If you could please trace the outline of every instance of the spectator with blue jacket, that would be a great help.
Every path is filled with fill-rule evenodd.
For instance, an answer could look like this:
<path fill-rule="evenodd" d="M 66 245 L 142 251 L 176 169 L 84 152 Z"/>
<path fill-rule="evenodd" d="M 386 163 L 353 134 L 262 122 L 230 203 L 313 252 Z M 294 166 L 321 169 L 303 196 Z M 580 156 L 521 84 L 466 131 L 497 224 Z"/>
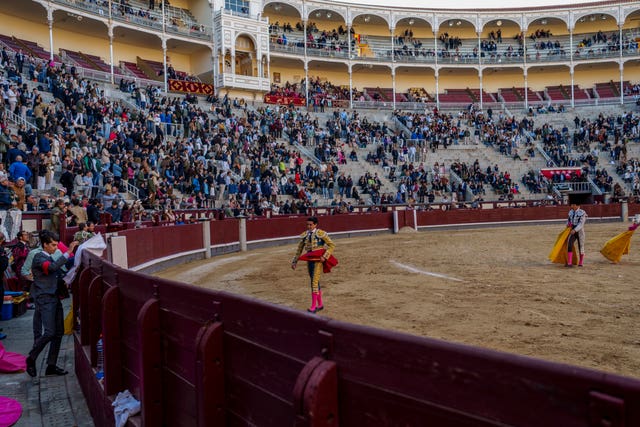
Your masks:
<path fill-rule="evenodd" d="M 15 160 L 10 166 L 9 171 L 11 178 L 14 182 L 20 178 L 24 178 L 26 182 L 30 182 L 32 175 L 32 173 L 28 166 L 23 162 L 23 157 L 20 155 L 18 155 Z"/>

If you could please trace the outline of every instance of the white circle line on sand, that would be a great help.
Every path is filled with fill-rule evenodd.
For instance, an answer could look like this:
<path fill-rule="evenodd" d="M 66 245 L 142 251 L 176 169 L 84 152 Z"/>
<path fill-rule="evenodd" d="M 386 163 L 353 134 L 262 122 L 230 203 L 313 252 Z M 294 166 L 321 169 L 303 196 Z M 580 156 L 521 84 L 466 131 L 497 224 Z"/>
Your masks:
<path fill-rule="evenodd" d="M 421 270 L 411 266 L 400 263 L 394 260 L 390 260 L 391 263 L 401 268 L 411 272 L 426 275 L 445 279 L 454 281 L 463 282 L 464 280 L 437 273 Z"/>

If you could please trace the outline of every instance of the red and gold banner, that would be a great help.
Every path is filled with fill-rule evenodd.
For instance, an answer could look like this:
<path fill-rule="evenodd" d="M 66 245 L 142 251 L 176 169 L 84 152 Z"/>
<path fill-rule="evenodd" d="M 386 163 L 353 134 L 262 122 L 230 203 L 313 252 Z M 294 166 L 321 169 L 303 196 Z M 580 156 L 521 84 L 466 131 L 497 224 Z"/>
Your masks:
<path fill-rule="evenodd" d="M 305 106 L 305 99 L 300 97 L 289 97 L 278 95 L 265 95 L 264 102 L 269 104 L 290 105 L 292 102 L 296 106 Z"/>
<path fill-rule="evenodd" d="M 169 91 L 191 93 L 203 95 L 209 95 L 214 94 L 214 86 L 211 84 L 196 82 L 180 80 L 174 80 L 168 80 Z"/>

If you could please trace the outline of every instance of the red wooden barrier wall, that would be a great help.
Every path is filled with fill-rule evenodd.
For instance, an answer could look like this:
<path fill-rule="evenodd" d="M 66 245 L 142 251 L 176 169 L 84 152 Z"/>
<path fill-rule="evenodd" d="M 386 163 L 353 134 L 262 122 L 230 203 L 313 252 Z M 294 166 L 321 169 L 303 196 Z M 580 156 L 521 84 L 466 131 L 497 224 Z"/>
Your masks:
<path fill-rule="evenodd" d="M 181 252 L 194 250 L 202 248 L 202 224 L 198 223 L 176 226 L 163 226 L 126 230 L 118 233 L 127 237 L 127 253 L 129 266 L 136 266 L 148 261 Z"/>
<path fill-rule="evenodd" d="M 87 273 L 81 275 L 77 287 L 90 287 L 88 301 L 80 297 L 80 311 L 96 309 L 100 315 L 91 315 L 80 325 L 91 332 L 80 345 L 78 368 L 87 367 L 94 357 L 98 329 L 104 334 L 105 378 L 103 386 L 88 375 L 80 375 L 86 395 L 103 397 L 128 388 L 141 400 L 143 425 L 199 426 L 247 425 L 268 426 L 307 425 L 385 426 L 389 425 L 418 426 L 426 425 L 449 426 L 593 426 L 600 425 L 623 426 L 640 425 L 640 381 L 633 379 L 429 339 L 343 323 L 242 297 L 167 281 L 124 270 L 93 257 Z M 95 420 L 97 425 L 110 425 L 109 417 Z M 89 265 L 90 254 L 86 254 L 84 264 Z"/>
<path fill-rule="evenodd" d="M 76 334 L 76 371 L 97 426 L 114 425 L 110 397 L 127 388 L 142 402 L 142 412 L 136 421 L 147 426 L 287 426 L 511 426 L 640 426 L 640 380 L 528 358 L 340 322 L 239 296 L 165 280 L 119 268 L 90 254 L 83 253 L 83 269 L 73 284 L 74 316 L 81 329 Z M 201 223 L 188 226 L 158 227 L 127 231 L 127 250 L 144 252 L 140 255 L 128 253 L 130 261 L 141 262 L 202 247 Z M 416 212 L 419 225 L 504 220 L 565 219 L 567 207 L 541 208 Z M 323 228 L 332 231 L 387 229 L 392 227 L 392 212 L 355 215 L 337 215 L 319 218 Z M 303 228 L 305 217 L 247 220 L 248 241 L 296 236 Z M 238 238 L 238 220 L 211 221 L 212 245 L 236 242 Z M 102 385 L 96 380 L 91 366 L 97 363 L 96 343 L 101 332 L 104 338 L 105 376 Z M 590 217 L 619 216 L 619 205 L 586 207 Z M 413 225 L 413 211 L 399 211 L 400 225 Z"/>
<path fill-rule="evenodd" d="M 234 218 L 226 219 L 220 221 L 213 221 L 210 223 L 211 243 L 214 246 L 227 244 L 239 241 L 239 220 Z"/>

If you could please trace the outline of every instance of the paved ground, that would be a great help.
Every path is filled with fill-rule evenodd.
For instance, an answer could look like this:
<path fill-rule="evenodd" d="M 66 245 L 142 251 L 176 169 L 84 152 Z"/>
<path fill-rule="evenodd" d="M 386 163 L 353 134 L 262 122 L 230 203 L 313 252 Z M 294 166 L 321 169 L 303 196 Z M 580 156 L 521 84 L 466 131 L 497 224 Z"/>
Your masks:
<path fill-rule="evenodd" d="M 43 375 L 46 367 L 44 362 L 48 348 L 43 351 L 38 359 L 37 364 L 39 376 L 33 379 L 23 372 L 15 374 L 0 374 L 0 395 L 18 400 L 23 405 L 23 415 L 15 425 L 17 427 L 53 427 L 62 426 L 66 427 L 75 426 L 82 427 L 94 425 L 85 400 L 74 372 L 74 362 L 73 339 L 71 335 L 66 335 L 63 339 L 58 365 L 69 371 L 68 375 L 61 377 L 47 377 Z M 3 342 L 4 347 L 8 351 L 27 355 L 33 343 L 32 322 L 33 310 L 28 310 L 26 314 L 8 321 L 0 321 L 0 326 L 8 336 Z M 65 315 L 68 311 L 70 299 L 65 301 Z"/>

